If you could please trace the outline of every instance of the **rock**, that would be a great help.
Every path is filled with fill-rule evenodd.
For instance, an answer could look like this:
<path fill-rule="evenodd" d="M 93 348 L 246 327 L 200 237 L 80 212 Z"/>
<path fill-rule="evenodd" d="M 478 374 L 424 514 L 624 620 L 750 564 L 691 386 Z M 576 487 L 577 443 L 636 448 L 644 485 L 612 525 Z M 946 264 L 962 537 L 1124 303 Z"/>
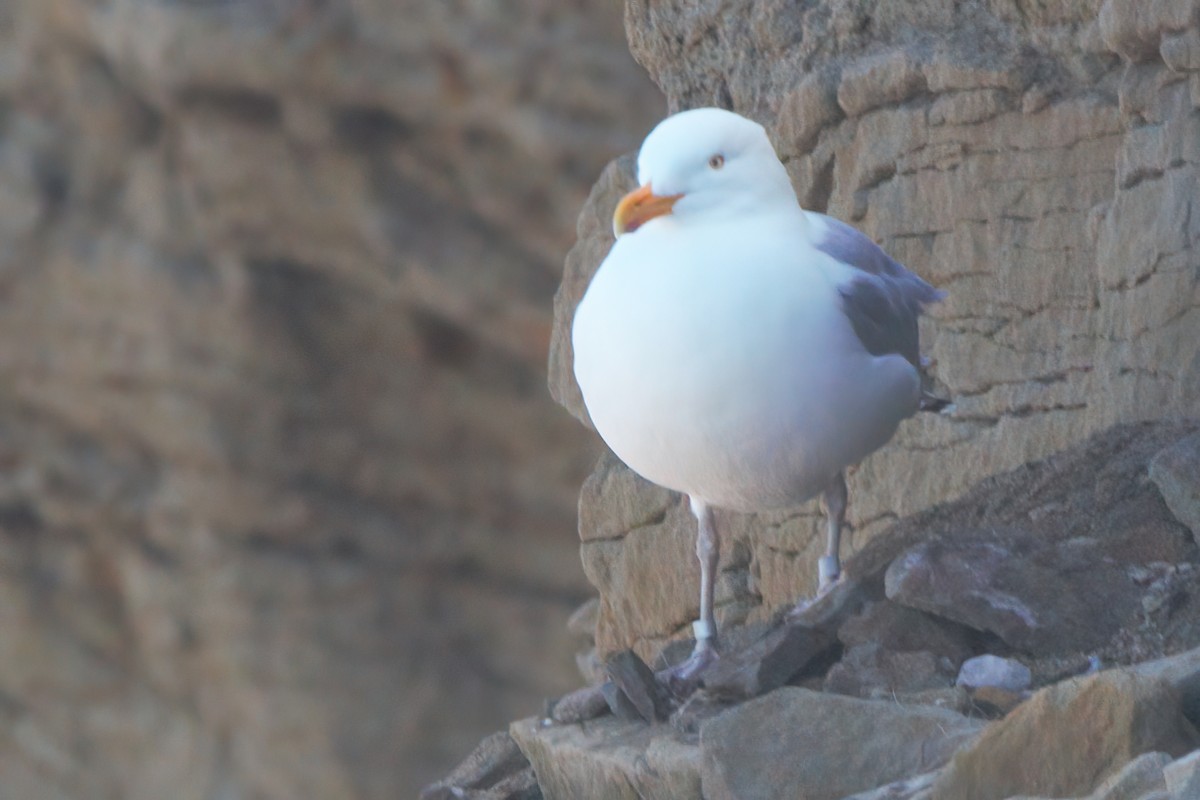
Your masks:
<path fill-rule="evenodd" d="M 1195 729 L 1180 711 L 1180 692 L 1165 681 L 1143 677 L 1135 671 L 1113 670 L 1084 678 L 1068 680 L 1042 690 L 1002 719 L 992 723 L 972 746 L 957 755 L 935 783 L 931 800 L 951 800 L 968 796 L 980 800 L 1000 800 L 1022 794 L 1050 797 L 1075 797 L 1090 793 L 1105 779 L 1117 773 L 1125 764 L 1143 753 L 1159 751 L 1178 756 L 1195 748 L 1200 739 Z M 1087 737 L 1087 747 L 1080 746 L 1080 736 Z"/>
<path fill-rule="evenodd" d="M 898 105 L 919 93 L 927 90 L 925 75 L 909 50 L 899 49 L 881 55 L 857 60 L 843 71 L 837 93 L 838 103 L 847 116 L 856 117 L 881 106 Z"/>
<path fill-rule="evenodd" d="M 1134 666 L 1129 670 L 1146 679 L 1164 681 L 1180 692 L 1183 712 L 1195 725 L 1200 726 L 1200 646 L 1191 650 Z"/>
<path fill-rule="evenodd" d="M 1132 428 L 1093 440 L 1090 444 L 990 481 L 940 513 L 943 529 L 893 559 L 884 577 L 888 599 L 997 635 L 1008 644 L 1035 656 L 1047 656 L 1092 651 L 1107 645 L 1117 630 L 1141 617 L 1147 588 L 1141 584 L 1141 571 L 1158 562 L 1177 563 L 1194 559 L 1194 543 L 1180 536 L 1183 531 L 1142 476 L 1150 459 L 1166 444 L 1193 433 L 1193 425 L 1166 424 L 1141 439 Z M 966 509 L 977 507 L 974 520 Z M 1098 459 L 1086 467 L 1082 459 Z"/>
<path fill-rule="evenodd" d="M 595 629 L 599 608 L 599 598 L 593 597 L 586 601 L 573 611 L 566 624 L 567 630 L 581 637 L 594 640 Z"/>
<path fill-rule="evenodd" d="M 868 604 L 860 614 L 847 620 L 838 630 L 838 638 L 848 648 L 866 644 L 875 644 L 888 650 L 901 652 L 926 651 L 947 659 L 957 666 L 971 653 L 970 631 L 947 621 L 885 600 Z"/>
<path fill-rule="evenodd" d="M 922 800 L 926 796 L 938 773 L 930 772 L 915 777 L 901 780 L 864 792 L 852 795 L 843 800 Z"/>
<path fill-rule="evenodd" d="M 911 692 L 899 692 L 889 697 L 894 701 L 905 705 L 910 704 L 928 705 L 952 711 L 969 716 L 978 716 L 979 709 L 975 707 L 968 692 L 960 687 L 948 686 L 947 687 Z"/>
<path fill-rule="evenodd" d="M 1150 463 L 1149 474 L 1159 489 L 1167 505 L 1178 520 L 1192 531 L 1193 537 L 1200 537 L 1200 433 L 1183 439 L 1160 452 Z"/>
<path fill-rule="evenodd" d="M 1007 714 L 1027 699 L 1027 693 L 1013 691 L 991 686 L 981 686 L 970 693 L 970 699 L 974 706 L 988 716 L 999 717 Z"/>
<path fill-rule="evenodd" d="M 1194 23 L 1194 10 L 1186 4 L 1177 4 L 1160 0 L 1148 3 L 1138 3 L 1131 0 L 1105 0 L 1099 14 L 1100 27 L 1106 44 L 1112 49 L 1131 61 L 1141 61 L 1158 54 L 1160 37 L 1164 32 L 1184 30 Z"/>
<path fill-rule="evenodd" d="M 1049 456 L 1123 422 L 1194 415 L 1200 388 L 1200 310 L 1194 289 L 1198 231 L 1191 201 L 1200 190 L 1200 134 L 1194 114 L 1200 83 L 1191 69 L 1194 22 L 1190 3 L 1082 2 L 1025 3 L 937 0 L 912 4 L 843 4 L 821 9 L 766 1 L 741 17 L 719 5 L 637 2 L 626 4 L 630 48 L 666 94 L 672 111 L 713 103 L 763 122 L 807 207 L 853 222 L 905 263 L 950 293 L 922 332 L 938 379 L 956 400 L 956 414 L 915 418 L 852 476 L 850 518 L 856 550 L 867 546 L 895 520 L 960 495 L 980 480 Z M 724 521 L 725 547 L 740 543 L 748 553 L 743 566 L 725 565 L 735 616 L 757 622 L 813 593 L 822 531 L 815 503 L 795 511 Z M 570 317 L 588 279 L 611 243 L 610 214 L 618 193 L 631 186 L 631 164 L 626 159 L 602 177 L 580 220 L 580 236 L 565 269 L 553 333 L 552 392 L 580 414 L 570 368 Z M 602 623 L 601 652 L 634 647 L 647 661 L 687 624 L 694 588 L 682 583 L 664 589 L 661 607 L 671 618 Z M 584 557 L 604 579 L 631 528 L 615 491 L 588 510 L 597 524 L 612 502 L 604 547 L 587 548 Z M 638 542 L 639 553 L 658 566 L 669 561 Z M 1090 521 L 1103 524 L 1103 513 L 1075 509 Z M 617 603 L 610 600 L 601 615 L 617 617 Z M 617 596 L 612 584 L 601 584 L 601 596 Z M 1147 525 L 1161 523 L 1161 511 L 1151 510 Z M 1122 524 L 1143 525 L 1134 512 Z M 995 506 L 988 521 L 1006 515 Z"/>
<path fill-rule="evenodd" d="M 894 652 L 875 644 L 863 644 L 848 649 L 840 661 L 831 668 L 825 677 L 824 690 L 859 697 L 892 697 L 899 693 L 911 693 L 950 687 L 953 681 L 953 668 L 951 664 L 927 651 Z"/>
<path fill-rule="evenodd" d="M 726 710 L 740 701 L 724 697 L 719 697 L 701 688 L 691 694 L 672 715 L 670 721 L 671 727 L 689 743 L 697 743 L 701 725 L 708 719 Z"/>
<path fill-rule="evenodd" d="M 1160 45 L 1160 54 L 1165 64 L 1173 71 L 1182 73 L 1200 71 L 1200 31 L 1193 27 L 1180 33 L 1164 35 Z"/>
<path fill-rule="evenodd" d="M 1163 767 L 1163 776 L 1165 783 L 1165 788 L 1178 798 L 1185 800 L 1192 797 L 1200 797 L 1200 750 L 1191 753 Z"/>
<path fill-rule="evenodd" d="M 957 685 L 970 688 L 989 687 L 997 688 L 1013 692 L 1019 692 L 1031 686 L 1032 674 L 1029 668 L 1015 660 L 986 654 L 969 659 L 962 664 L 956 681 Z"/>
<path fill-rule="evenodd" d="M 716 696 L 726 698 L 751 698 L 771 691 L 783 685 L 803 670 L 806 665 L 828 649 L 834 638 L 829 633 L 793 624 L 784 624 L 774 628 L 749 646 L 728 650 L 702 675 L 702 683 L 706 690 Z"/>
<path fill-rule="evenodd" d="M 610 712 L 611 708 L 608 702 L 606 685 L 595 685 L 581 688 L 573 691 L 559 699 L 553 706 L 550 716 L 555 721 L 568 724 L 589 720 Z"/>
<path fill-rule="evenodd" d="M 668 694 L 662 685 L 656 680 L 655 674 L 631 649 L 611 657 L 606 665 L 606 671 L 611 679 L 615 690 L 621 694 L 636 711 L 639 718 L 648 723 L 665 721 L 670 714 L 671 706 Z M 611 699 L 609 705 L 615 713 L 620 713 Z"/>
<path fill-rule="evenodd" d="M 886 575 L 886 591 L 890 600 L 951 619 L 975 629 L 994 633 L 1011 646 L 1032 654 L 1050 655 L 1091 650 L 1101 646 L 1140 609 L 1143 590 L 1131 578 L 1124 564 L 1112 561 L 1101 549 L 1081 545 L 1078 541 L 1053 542 L 1026 528 L 992 526 L 960 533 L 952 543 L 933 541 L 917 546 L 893 562 Z"/>
<path fill-rule="evenodd" d="M 891 701 L 869 701 L 785 687 L 725 711 L 702 724 L 700 736 L 703 796 L 712 800 L 737 798 L 792 797 L 804 800 L 839 800 L 847 795 L 927 772 L 945 763 L 957 749 L 972 741 L 980 729 L 980 723 L 950 711 L 924 706 L 902 707 Z M 746 747 L 746 741 L 755 741 L 755 747 Z"/>
<path fill-rule="evenodd" d="M 585 800 L 602 798 L 616 800 L 672 800 L 701 797 L 699 745 L 684 743 L 670 728 L 606 717 L 584 725 L 544 727 L 535 719 L 513 722 L 509 732 L 532 764 L 545 800 Z"/>
<path fill-rule="evenodd" d="M 445 778 L 421 791 L 420 800 L 442 800 L 457 797 L 471 796 L 468 792 L 493 790 L 495 795 L 486 800 L 534 800 L 537 795 L 536 781 L 530 784 L 532 773 L 529 769 L 530 765 L 508 732 L 498 732 L 484 739 L 476 749 Z M 478 800 L 485 800 L 481 795 Z"/>
<path fill-rule="evenodd" d="M 1099 785 L 1088 800 L 1141 800 L 1144 795 L 1167 788 L 1164 778 L 1164 767 L 1172 762 L 1171 756 L 1161 752 L 1150 752 L 1141 755 L 1131 761 L 1114 775 Z"/>
<path fill-rule="evenodd" d="M 598 687 L 604 700 L 608 711 L 617 718 L 624 721 L 638 721 L 643 722 L 647 721 L 635 703 L 612 681 L 608 681 Z"/>

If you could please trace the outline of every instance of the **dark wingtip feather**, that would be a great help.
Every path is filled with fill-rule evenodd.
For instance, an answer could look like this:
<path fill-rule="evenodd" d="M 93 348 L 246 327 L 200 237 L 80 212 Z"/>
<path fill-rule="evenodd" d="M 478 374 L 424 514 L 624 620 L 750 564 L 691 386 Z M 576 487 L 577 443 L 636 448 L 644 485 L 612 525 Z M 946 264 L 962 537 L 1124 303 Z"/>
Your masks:
<path fill-rule="evenodd" d="M 954 403 L 950 400 L 926 393 L 922 392 L 919 405 L 919 410 L 924 412 L 941 413 L 951 413 L 955 408 Z"/>

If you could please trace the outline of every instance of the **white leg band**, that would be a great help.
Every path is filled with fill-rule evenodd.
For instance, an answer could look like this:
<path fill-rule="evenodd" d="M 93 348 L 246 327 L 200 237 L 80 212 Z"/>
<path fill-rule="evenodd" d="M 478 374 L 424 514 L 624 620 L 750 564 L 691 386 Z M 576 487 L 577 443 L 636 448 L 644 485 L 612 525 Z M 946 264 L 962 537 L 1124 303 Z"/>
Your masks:
<path fill-rule="evenodd" d="M 837 579 L 840 575 L 840 564 L 838 558 L 834 556 L 824 556 L 819 559 L 818 564 L 819 585 L 823 587 Z"/>
<path fill-rule="evenodd" d="M 692 623 L 694 637 L 697 641 L 714 638 L 715 633 L 715 626 L 710 622 L 703 620 L 697 620 Z"/>

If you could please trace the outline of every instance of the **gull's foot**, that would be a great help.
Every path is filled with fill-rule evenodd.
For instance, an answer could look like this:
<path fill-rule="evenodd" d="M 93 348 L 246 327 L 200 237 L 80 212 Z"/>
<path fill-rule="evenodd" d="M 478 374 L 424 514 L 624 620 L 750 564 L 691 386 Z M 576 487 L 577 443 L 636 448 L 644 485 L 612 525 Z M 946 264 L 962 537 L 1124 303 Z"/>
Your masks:
<path fill-rule="evenodd" d="M 682 699 L 693 693 L 698 687 L 703 674 L 719 657 L 716 648 L 706 640 L 701 640 L 688 658 L 678 664 L 660 671 L 656 673 L 656 679 L 676 697 Z"/>
<path fill-rule="evenodd" d="M 794 608 L 788 612 L 785 618 L 789 623 L 797 623 L 804 624 L 810 622 L 814 613 L 819 614 L 819 607 L 830 604 L 822 602 L 839 588 L 848 584 L 840 568 L 840 562 L 836 557 L 824 556 L 818 560 L 818 590 L 813 597 L 800 599 Z"/>

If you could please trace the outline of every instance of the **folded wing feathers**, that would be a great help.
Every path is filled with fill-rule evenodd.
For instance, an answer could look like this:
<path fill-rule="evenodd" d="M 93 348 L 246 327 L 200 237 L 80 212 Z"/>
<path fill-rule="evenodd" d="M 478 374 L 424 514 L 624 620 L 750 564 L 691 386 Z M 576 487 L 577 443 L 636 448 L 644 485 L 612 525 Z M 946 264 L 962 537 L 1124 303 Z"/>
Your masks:
<path fill-rule="evenodd" d="M 851 226 L 830 217 L 823 217 L 827 225 L 824 237 L 816 246 L 819 250 L 860 271 L 851 280 L 840 288 L 844 311 L 865 348 L 873 355 L 900 354 L 916 367 L 921 369 L 917 320 L 924 306 L 943 298 L 944 292 L 936 289 L 893 259 L 867 236 Z"/>

